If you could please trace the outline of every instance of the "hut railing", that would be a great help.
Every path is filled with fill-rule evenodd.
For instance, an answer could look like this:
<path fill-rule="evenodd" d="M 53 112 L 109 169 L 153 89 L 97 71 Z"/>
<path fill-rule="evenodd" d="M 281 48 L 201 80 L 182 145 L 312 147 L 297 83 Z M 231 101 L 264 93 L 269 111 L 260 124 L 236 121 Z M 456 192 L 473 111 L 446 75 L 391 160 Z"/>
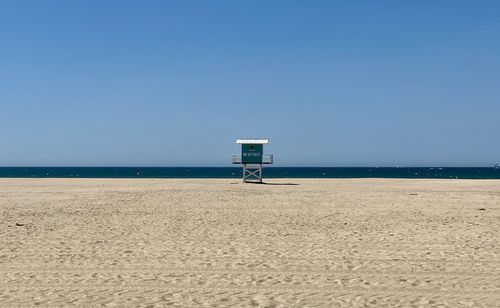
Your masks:
<path fill-rule="evenodd" d="M 262 164 L 273 164 L 273 155 L 271 154 L 264 154 L 262 157 Z M 232 157 L 232 163 L 235 164 L 242 164 L 242 161 L 241 154 L 233 154 Z"/>

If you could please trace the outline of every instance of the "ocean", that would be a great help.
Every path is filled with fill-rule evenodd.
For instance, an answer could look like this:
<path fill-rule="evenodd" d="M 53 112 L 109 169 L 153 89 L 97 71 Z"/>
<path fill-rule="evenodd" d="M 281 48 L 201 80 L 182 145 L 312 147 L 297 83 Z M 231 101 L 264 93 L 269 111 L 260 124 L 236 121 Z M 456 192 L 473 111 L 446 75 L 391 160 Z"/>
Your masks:
<path fill-rule="evenodd" d="M 263 172 L 264 178 L 384 178 L 437 179 L 500 179 L 500 169 L 496 168 L 458 167 L 360 167 L 266 167 Z M 242 173 L 241 167 L 0 167 L 0 178 L 242 178 Z"/>

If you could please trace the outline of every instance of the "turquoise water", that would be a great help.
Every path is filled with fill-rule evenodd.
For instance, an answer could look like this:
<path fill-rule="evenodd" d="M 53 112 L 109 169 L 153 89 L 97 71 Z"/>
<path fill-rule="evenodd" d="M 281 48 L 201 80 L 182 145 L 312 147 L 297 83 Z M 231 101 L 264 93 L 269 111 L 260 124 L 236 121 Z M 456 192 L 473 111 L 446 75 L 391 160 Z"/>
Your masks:
<path fill-rule="evenodd" d="M 29 178 L 241 178 L 242 174 L 241 167 L 0 167 L 0 177 Z M 264 178 L 429 178 L 444 179 L 448 178 L 471 179 L 500 179 L 500 169 L 490 168 L 441 168 L 437 167 L 415 168 L 400 168 L 390 167 L 378 168 L 362 167 L 358 168 L 350 167 L 269 167 L 264 169 Z"/>

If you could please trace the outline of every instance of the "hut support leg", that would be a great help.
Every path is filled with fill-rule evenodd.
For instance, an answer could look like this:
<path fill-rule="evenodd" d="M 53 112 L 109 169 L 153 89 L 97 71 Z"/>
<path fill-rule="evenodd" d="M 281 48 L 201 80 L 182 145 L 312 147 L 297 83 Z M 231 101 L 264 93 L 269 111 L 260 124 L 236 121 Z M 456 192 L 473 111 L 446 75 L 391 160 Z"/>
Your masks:
<path fill-rule="evenodd" d="M 262 164 L 255 165 L 251 165 L 243 164 L 243 182 L 256 182 L 262 183 Z"/>

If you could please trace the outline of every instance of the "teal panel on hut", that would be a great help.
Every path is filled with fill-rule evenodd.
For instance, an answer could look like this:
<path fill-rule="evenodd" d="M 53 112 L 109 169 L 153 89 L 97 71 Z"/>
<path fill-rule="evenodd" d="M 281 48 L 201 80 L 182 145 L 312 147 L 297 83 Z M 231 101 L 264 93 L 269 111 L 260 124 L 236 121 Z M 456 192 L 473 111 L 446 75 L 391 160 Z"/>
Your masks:
<path fill-rule="evenodd" d="M 242 163 L 246 164 L 244 163 L 260 164 L 262 163 L 263 149 L 263 144 L 242 144 Z"/>

